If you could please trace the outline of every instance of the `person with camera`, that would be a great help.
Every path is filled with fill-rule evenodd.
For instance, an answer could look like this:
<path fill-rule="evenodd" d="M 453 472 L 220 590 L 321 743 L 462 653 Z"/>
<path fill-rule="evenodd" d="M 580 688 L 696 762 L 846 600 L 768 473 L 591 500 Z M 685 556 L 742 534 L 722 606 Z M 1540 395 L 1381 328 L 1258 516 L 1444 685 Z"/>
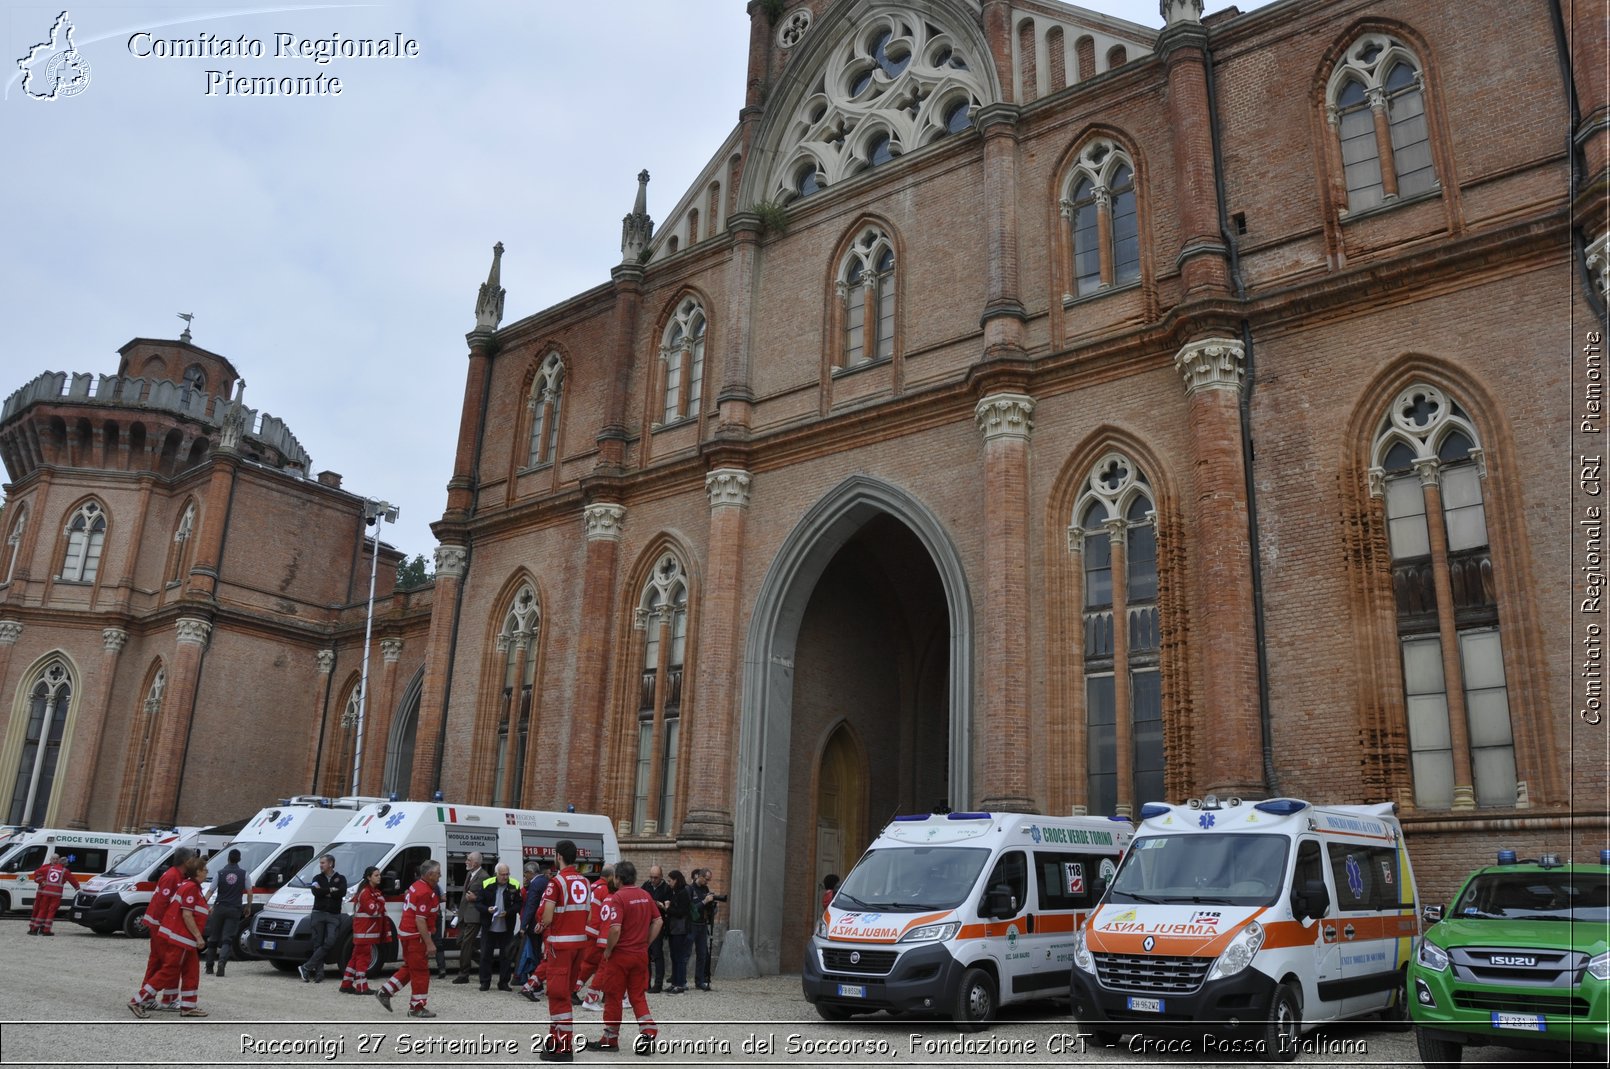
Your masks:
<path fill-rule="evenodd" d="M 711 943 L 716 914 L 720 903 L 726 902 L 728 896 L 715 894 L 709 885 L 712 871 L 708 868 L 694 870 L 691 889 L 692 907 L 691 913 L 693 948 L 695 958 L 694 985 L 698 990 L 711 991 Z"/>

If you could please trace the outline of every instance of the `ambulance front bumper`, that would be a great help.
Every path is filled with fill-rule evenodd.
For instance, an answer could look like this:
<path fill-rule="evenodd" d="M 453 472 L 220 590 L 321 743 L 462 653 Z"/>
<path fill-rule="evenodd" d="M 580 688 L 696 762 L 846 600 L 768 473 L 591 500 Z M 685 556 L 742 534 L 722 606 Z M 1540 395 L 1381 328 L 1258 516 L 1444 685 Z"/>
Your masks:
<path fill-rule="evenodd" d="M 114 930 L 120 927 L 130 905 L 117 893 L 94 894 L 80 892 L 69 902 L 64 898 L 62 912 L 70 912 L 71 921 L 95 930 Z"/>
<path fill-rule="evenodd" d="M 1071 970 L 1070 994 L 1073 1012 L 1083 1025 L 1124 1033 L 1147 1032 L 1177 1029 L 1214 1033 L 1257 1032 L 1264 1027 L 1276 988 L 1275 980 L 1250 967 L 1230 977 L 1203 983 L 1193 991 L 1108 989 L 1096 976 L 1076 967 Z"/>
<path fill-rule="evenodd" d="M 801 975 L 803 992 L 809 1003 L 824 1003 L 853 1012 L 941 1010 L 948 1008 L 953 993 L 957 990 L 963 968 L 943 943 L 921 945 L 901 953 L 886 945 L 870 948 L 827 943 L 814 938 L 807 948 Z M 831 969 L 824 964 L 824 949 L 839 966 Z M 860 953 L 864 960 L 852 963 L 850 954 Z M 893 963 L 886 963 L 889 954 L 894 954 Z"/>

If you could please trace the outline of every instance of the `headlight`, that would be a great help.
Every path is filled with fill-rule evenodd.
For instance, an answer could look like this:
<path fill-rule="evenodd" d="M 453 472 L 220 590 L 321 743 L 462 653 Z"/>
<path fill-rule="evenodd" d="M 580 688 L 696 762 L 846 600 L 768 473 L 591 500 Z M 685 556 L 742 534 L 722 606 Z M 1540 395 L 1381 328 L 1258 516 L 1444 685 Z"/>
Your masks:
<path fill-rule="evenodd" d="M 1610 981 L 1610 952 L 1597 955 L 1589 961 L 1587 968 L 1588 974 L 1601 981 Z"/>
<path fill-rule="evenodd" d="M 1446 952 L 1428 939 L 1422 937 L 1420 941 L 1417 956 L 1417 962 L 1421 967 L 1440 972 L 1447 970 L 1449 963 L 1449 958 Z"/>
<path fill-rule="evenodd" d="M 1253 920 L 1240 930 L 1230 941 L 1209 971 L 1205 981 L 1211 981 L 1232 976 L 1243 970 L 1251 961 L 1263 942 L 1265 935 L 1263 927 Z"/>
<path fill-rule="evenodd" d="M 912 929 L 897 940 L 902 943 L 941 941 L 953 938 L 958 931 L 960 926 L 959 922 L 952 921 L 938 924 L 926 925 Z"/>
<path fill-rule="evenodd" d="M 825 940 L 828 936 L 828 927 L 825 919 L 819 919 L 816 929 L 816 936 Z"/>
<path fill-rule="evenodd" d="M 1087 947 L 1086 930 L 1082 928 L 1076 933 L 1073 945 L 1073 960 L 1075 967 L 1092 974 L 1096 972 L 1093 956 Z"/>
<path fill-rule="evenodd" d="M 116 880 L 103 885 L 97 893 L 99 894 L 116 893 L 120 892 L 132 881 L 126 880 Z"/>

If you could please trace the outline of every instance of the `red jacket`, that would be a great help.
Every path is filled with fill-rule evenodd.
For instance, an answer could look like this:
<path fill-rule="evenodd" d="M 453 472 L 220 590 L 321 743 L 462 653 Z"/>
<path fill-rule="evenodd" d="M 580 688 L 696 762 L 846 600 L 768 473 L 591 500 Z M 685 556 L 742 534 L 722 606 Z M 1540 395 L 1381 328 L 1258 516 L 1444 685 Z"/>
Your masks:
<path fill-rule="evenodd" d="M 76 889 L 81 885 L 63 863 L 43 865 L 29 877 L 38 884 L 38 895 L 59 896 L 63 893 L 63 883 L 69 884 Z"/>
<path fill-rule="evenodd" d="M 387 931 L 384 896 L 375 888 L 364 883 L 353 897 L 355 904 L 352 925 L 352 934 L 355 942 L 380 942 Z"/>

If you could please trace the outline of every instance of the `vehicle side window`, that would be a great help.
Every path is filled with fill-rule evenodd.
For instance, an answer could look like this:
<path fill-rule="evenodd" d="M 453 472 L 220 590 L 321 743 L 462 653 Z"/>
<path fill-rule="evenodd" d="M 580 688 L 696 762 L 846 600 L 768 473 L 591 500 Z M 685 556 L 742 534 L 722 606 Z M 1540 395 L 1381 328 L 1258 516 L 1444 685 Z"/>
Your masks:
<path fill-rule="evenodd" d="M 280 854 L 264 873 L 278 870 L 284 880 L 288 880 L 297 873 L 312 860 L 315 851 L 312 846 L 303 845 L 288 848 Z M 356 875 L 350 875 L 348 880 L 356 880 Z"/>
<path fill-rule="evenodd" d="M 1292 883 L 1292 891 L 1297 892 L 1304 892 L 1314 884 L 1324 885 L 1323 870 L 1324 861 L 1319 843 L 1311 839 L 1300 841 Z"/>
<path fill-rule="evenodd" d="M 67 864 L 70 871 L 77 873 L 83 872 L 98 873 L 105 871 L 107 867 L 107 851 L 102 848 L 88 848 L 72 846 L 58 848 Z"/>
<path fill-rule="evenodd" d="M 1014 912 L 1020 912 L 1027 906 L 1027 862 L 1023 851 L 1012 851 L 1003 855 L 998 861 L 985 886 L 986 896 L 1004 887 L 1011 896 Z"/>
<path fill-rule="evenodd" d="M 413 846 L 407 848 L 385 865 L 384 872 L 389 875 L 395 875 L 400 894 L 406 891 L 419 877 L 419 866 L 431 858 L 430 846 Z"/>
<path fill-rule="evenodd" d="M 1400 889 L 1397 854 L 1395 849 L 1331 843 L 1327 847 L 1339 908 L 1344 911 L 1379 910 L 1392 910 L 1399 907 Z"/>
<path fill-rule="evenodd" d="M 1097 891 L 1096 880 L 1102 858 L 1098 856 L 1036 850 L 1034 856 L 1039 910 L 1089 909 L 1094 905 Z"/>
<path fill-rule="evenodd" d="M 31 873 L 43 863 L 45 855 L 45 846 L 39 845 L 26 848 L 21 851 L 4 865 L 0 871 L 12 872 Z"/>

